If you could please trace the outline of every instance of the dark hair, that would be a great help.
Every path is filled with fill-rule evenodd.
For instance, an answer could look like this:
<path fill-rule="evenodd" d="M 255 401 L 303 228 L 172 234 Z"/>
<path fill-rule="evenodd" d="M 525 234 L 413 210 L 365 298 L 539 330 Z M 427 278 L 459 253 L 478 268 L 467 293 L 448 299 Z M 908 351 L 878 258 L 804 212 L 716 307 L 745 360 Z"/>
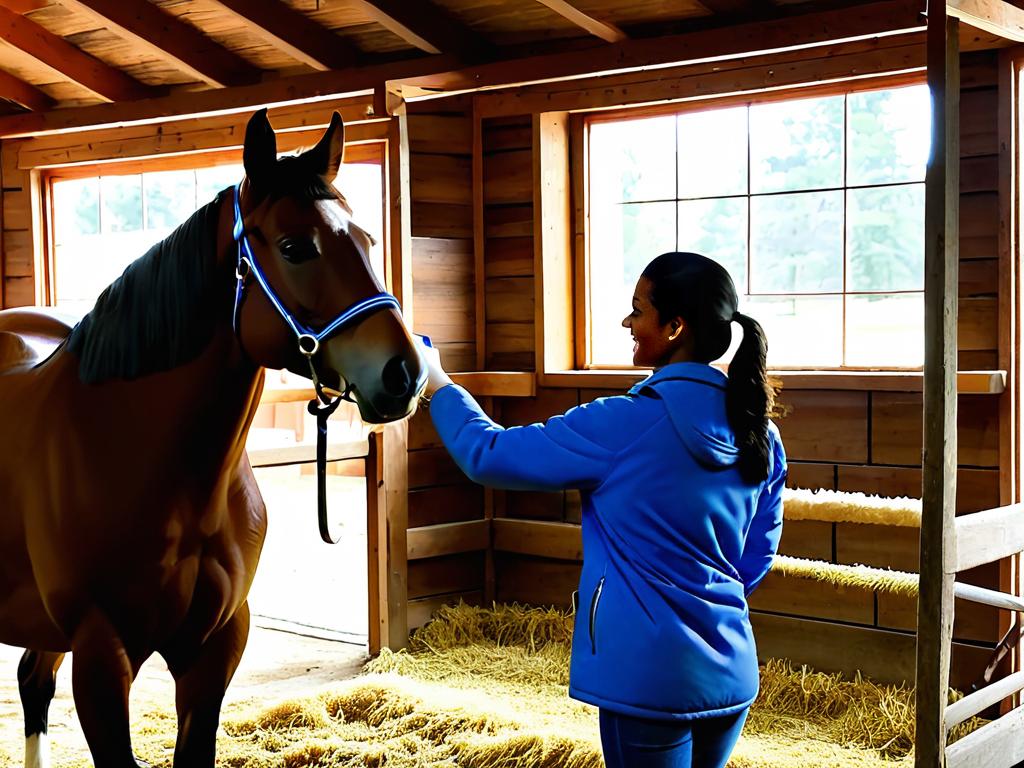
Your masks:
<path fill-rule="evenodd" d="M 727 417 L 736 437 L 740 453 L 738 466 L 744 481 L 751 483 L 763 482 L 768 476 L 770 444 L 768 434 L 768 418 L 774 406 L 774 390 L 768 379 L 766 369 L 767 342 L 763 329 L 755 319 L 737 311 L 738 299 L 734 284 L 728 272 L 718 263 L 702 255 L 688 252 L 669 252 L 656 257 L 643 271 L 642 276 L 651 282 L 651 300 L 663 325 L 675 317 L 683 317 L 693 334 L 695 359 L 708 364 L 726 354 L 731 340 L 731 322 L 736 321 L 743 330 L 743 338 L 729 366 L 726 394 Z"/>

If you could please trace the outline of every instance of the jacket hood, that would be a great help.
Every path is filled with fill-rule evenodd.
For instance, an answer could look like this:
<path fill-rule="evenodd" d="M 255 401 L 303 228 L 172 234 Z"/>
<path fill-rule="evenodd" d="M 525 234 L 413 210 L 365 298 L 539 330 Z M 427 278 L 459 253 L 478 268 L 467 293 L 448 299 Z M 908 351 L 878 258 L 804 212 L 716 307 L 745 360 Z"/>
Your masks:
<path fill-rule="evenodd" d="M 727 376 L 717 369 L 703 363 L 675 363 L 662 368 L 629 390 L 631 394 L 656 397 L 662 400 L 677 434 L 698 463 L 711 468 L 722 468 L 734 465 L 740 456 L 734 434 L 728 423 L 725 402 Z"/>

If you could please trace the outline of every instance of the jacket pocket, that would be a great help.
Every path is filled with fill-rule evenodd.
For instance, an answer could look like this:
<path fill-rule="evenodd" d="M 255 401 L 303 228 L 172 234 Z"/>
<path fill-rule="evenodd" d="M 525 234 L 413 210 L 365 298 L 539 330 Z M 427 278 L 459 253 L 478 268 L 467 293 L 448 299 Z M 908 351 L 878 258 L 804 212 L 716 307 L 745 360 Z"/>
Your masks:
<path fill-rule="evenodd" d="M 592 652 L 595 656 L 597 652 L 596 620 L 598 608 L 606 577 L 602 576 L 595 587 L 591 600 L 589 614 L 589 629 Z"/>

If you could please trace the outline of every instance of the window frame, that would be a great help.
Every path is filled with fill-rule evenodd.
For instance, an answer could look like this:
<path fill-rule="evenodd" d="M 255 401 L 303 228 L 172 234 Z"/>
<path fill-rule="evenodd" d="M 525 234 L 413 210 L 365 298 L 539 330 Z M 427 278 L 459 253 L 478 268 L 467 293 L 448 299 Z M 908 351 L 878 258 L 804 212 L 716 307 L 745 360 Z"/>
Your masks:
<path fill-rule="evenodd" d="M 573 217 L 571 232 L 573 241 L 572 266 L 574 289 L 571 297 L 574 332 L 573 344 L 574 358 L 572 368 L 560 370 L 537 366 L 548 381 L 565 385 L 573 375 L 589 380 L 605 382 L 636 380 L 646 369 L 633 366 L 590 365 L 591 312 L 590 301 L 590 241 L 588 229 L 590 210 L 587 136 L 589 124 L 681 114 L 716 109 L 843 95 L 926 84 L 925 73 L 899 73 L 754 94 L 737 94 L 653 105 L 618 107 L 611 109 L 581 111 L 569 115 L 570 173 L 570 204 Z M 795 377 L 810 374 L 816 382 L 840 377 L 864 375 L 867 381 L 879 382 L 879 377 L 890 373 L 896 380 L 921 375 L 922 367 L 866 366 L 825 367 L 809 365 L 772 368 L 773 375 L 796 382 Z M 851 188 L 843 186 L 845 207 L 845 191 Z M 844 311 L 844 338 L 846 332 Z"/>
<path fill-rule="evenodd" d="M 166 171 L 202 169 L 222 165 L 243 163 L 241 148 L 135 159 L 46 168 L 40 170 L 40 187 L 43 199 L 42 234 L 42 287 L 41 298 L 46 307 L 56 306 L 56 275 L 55 218 L 53 184 L 59 181 L 108 176 L 121 176 Z M 382 198 L 382 244 L 386 287 L 393 292 L 390 282 L 394 271 L 390 263 L 392 258 L 390 218 L 387 191 L 389 187 L 387 140 L 380 140 L 345 146 L 345 163 L 373 163 L 381 168 L 382 188 L 386 191 Z"/>

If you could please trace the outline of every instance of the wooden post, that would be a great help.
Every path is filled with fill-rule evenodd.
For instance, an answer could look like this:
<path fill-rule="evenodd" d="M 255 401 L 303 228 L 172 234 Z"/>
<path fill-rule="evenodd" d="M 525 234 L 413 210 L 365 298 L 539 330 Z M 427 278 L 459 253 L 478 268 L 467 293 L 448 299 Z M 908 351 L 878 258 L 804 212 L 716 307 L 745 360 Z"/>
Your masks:
<path fill-rule="evenodd" d="M 919 768 L 943 766 L 946 738 L 944 715 L 948 692 L 953 613 L 953 586 L 955 574 L 955 540 L 954 529 L 957 455 L 956 402 L 959 177 L 959 21 L 946 17 L 944 3 L 929 6 L 927 41 L 928 81 L 932 99 L 932 143 L 926 179 L 925 245 L 925 325 L 923 499 L 920 552 L 920 588 L 918 604 L 915 766 Z"/>
<path fill-rule="evenodd" d="M 472 175 L 473 246 L 474 258 L 475 320 L 476 370 L 483 371 L 486 366 L 486 273 L 485 252 L 486 238 L 484 208 L 483 143 L 482 117 L 478 114 L 477 99 L 474 95 L 471 109 L 472 133 L 471 163 Z"/>
<path fill-rule="evenodd" d="M 999 54 L 998 105 L 999 196 L 1000 216 L 998 260 L 999 268 L 998 294 L 1000 298 L 998 323 L 999 343 L 999 368 L 1006 371 L 1006 388 L 999 397 L 1000 451 L 1000 505 L 1004 506 L 1021 501 L 1020 386 L 1021 382 L 1020 337 L 1020 274 L 1017 263 L 1018 243 L 1018 192 L 1019 166 L 1017 109 L 1019 102 L 1018 52 L 1003 49 Z M 1000 591 L 1016 595 L 1021 595 L 1020 573 L 1021 559 L 1019 555 L 1000 563 Z M 1005 633 L 1016 618 L 1012 613 L 1000 612 L 1000 634 Z M 1011 649 L 1010 663 L 1013 671 L 1021 670 L 1020 644 Z"/>
<path fill-rule="evenodd" d="M 408 327 L 413 328 L 413 312 L 411 224 L 411 204 L 408 118 L 403 108 L 400 113 L 391 118 L 388 140 L 388 168 L 386 196 L 390 206 L 388 221 L 388 257 L 386 261 L 387 280 L 391 291 L 402 304 L 404 318 Z"/>
<path fill-rule="evenodd" d="M 573 311 L 573 256 L 570 205 L 569 138 L 569 115 L 563 111 L 533 115 L 532 136 L 533 141 L 534 273 L 536 305 L 535 323 L 536 369 L 541 378 L 549 371 L 564 371 L 574 368 Z"/>
<path fill-rule="evenodd" d="M 401 421 L 383 427 L 369 435 L 369 452 L 366 462 L 368 579 L 369 595 L 369 652 L 376 655 L 383 646 L 396 650 L 405 646 L 408 640 L 407 539 L 408 515 L 408 460 L 407 421 Z"/>

